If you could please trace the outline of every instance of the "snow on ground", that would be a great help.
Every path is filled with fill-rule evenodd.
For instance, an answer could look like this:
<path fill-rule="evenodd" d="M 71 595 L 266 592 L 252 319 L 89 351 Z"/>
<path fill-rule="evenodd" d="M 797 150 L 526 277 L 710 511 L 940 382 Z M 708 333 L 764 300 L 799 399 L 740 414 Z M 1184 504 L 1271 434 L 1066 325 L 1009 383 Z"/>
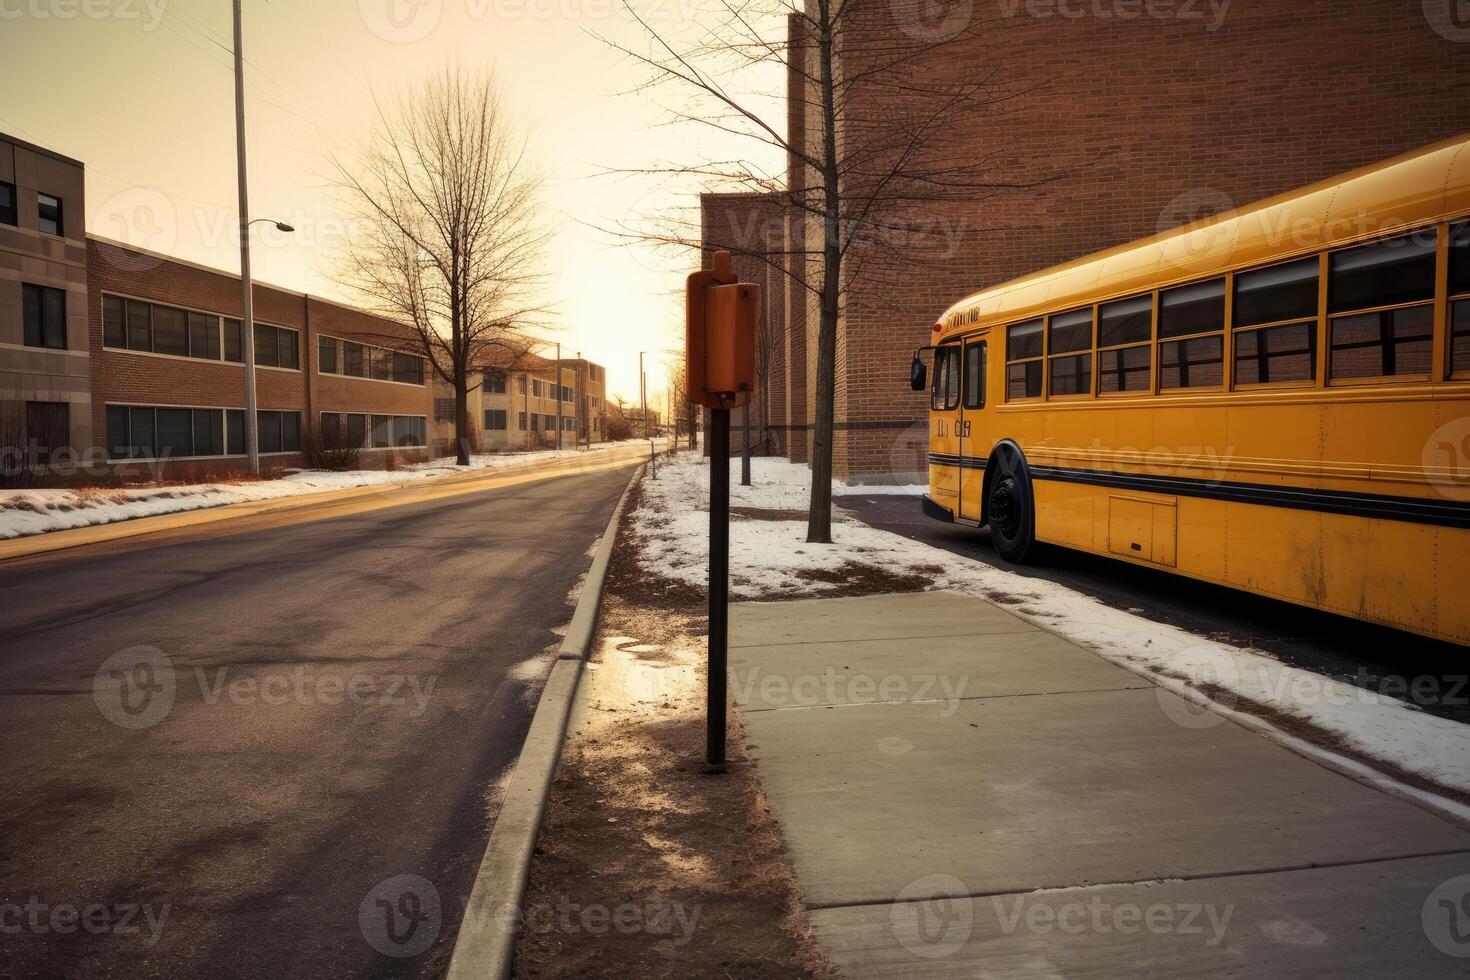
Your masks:
<path fill-rule="evenodd" d="M 1172 690 L 1186 684 L 1228 708 L 1236 704 L 1249 711 L 1255 705 L 1318 729 L 1318 741 L 1336 742 L 1350 752 L 1462 792 L 1470 791 L 1470 726 L 1430 715 L 1400 700 L 1284 664 L 1260 652 L 1224 644 L 1111 607 L 1058 584 L 1024 577 L 866 525 L 836 509 L 831 545 L 807 544 L 805 520 L 734 520 L 730 548 L 731 589 L 734 599 L 817 596 L 834 589 L 830 583 L 802 578 L 799 572 L 856 562 L 899 573 L 920 572 L 933 580 L 933 589 L 957 591 L 986 598 L 1125 667 L 1145 673 Z M 699 457 L 684 456 L 660 469 L 658 480 L 643 482 L 643 500 L 633 520 L 644 540 L 644 566 L 664 576 L 703 588 L 707 582 L 708 470 Z M 808 468 L 778 459 L 754 459 L 753 487 L 739 486 L 739 459 L 732 460 L 731 507 L 785 511 L 805 509 L 810 478 Z M 1179 713 L 1176 722 L 1202 727 L 1216 723 L 1220 716 Z M 833 485 L 838 509 L 844 493 L 869 493 L 874 488 Z"/>
<path fill-rule="evenodd" d="M 145 486 L 80 490 L 46 489 L 0 492 L 0 540 L 66 529 L 113 523 L 130 519 L 364 486 L 411 483 L 480 470 L 519 466 L 585 454 L 588 450 L 565 449 L 532 452 L 473 455 L 468 466 L 458 466 L 449 458 L 407 465 L 397 470 L 294 471 L 278 479 L 170 486 Z M 645 441 L 632 440 L 597 444 L 594 452 Z"/>

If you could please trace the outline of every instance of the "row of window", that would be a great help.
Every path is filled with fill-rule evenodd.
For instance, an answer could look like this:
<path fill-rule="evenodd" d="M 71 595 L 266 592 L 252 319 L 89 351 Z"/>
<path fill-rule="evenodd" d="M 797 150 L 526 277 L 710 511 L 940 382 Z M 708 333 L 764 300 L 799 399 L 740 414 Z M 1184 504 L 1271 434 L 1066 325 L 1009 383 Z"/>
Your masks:
<path fill-rule="evenodd" d="M 371 415 L 363 413 L 338 413 L 322 412 L 321 417 L 322 441 L 329 448 L 377 449 L 386 448 L 421 448 L 427 446 L 426 418 L 422 416 Z"/>
<path fill-rule="evenodd" d="M 1232 289 L 1232 383 L 1237 386 L 1316 382 L 1320 260 L 1315 256 L 1012 324 L 1006 329 L 1006 394 L 1007 400 L 1059 396 L 1153 391 L 1155 369 L 1160 390 L 1223 387 L 1226 291 Z M 1334 381 L 1431 374 L 1437 242 L 1434 228 L 1327 254 L 1328 374 Z M 1470 221 L 1450 227 L 1449 283 L 1451 333 L 1450 372 L 1470 374 Z M 934 407 L 944 407 L 947 390 L 935 387 Z"/>
<path fill-rule="evenodd" d="M 139 300 L 104 294 L 103 301 L 104 345 L 109 348 L 238 363 L 244 362 L 240 319 Z M 254 325 L 256 363 L 260 366 L 300 369 L 298 330 L 258 323 Z"/>
<path fill-rule="evenodd" d="M 319 339 L 318 373 L 331 374 L 418 385 L 425 385 L 424 358 L 412 354 L 322 335 Z"/>
<path fill-rule="evenodd" d="M 519 427 L 520 431 L 526 431 L 529 419 L 529 431 L 555 433 L 557 425 L 557 416 L 533 413 L 519 412 Z M 562 431 L 576 431 L 576 419 L 572 416 L 562 416 Z M 505 418 L 500 418 L 501 424 L 498 428 L 504 428 Z M 490 416 L 487 411 L 487 423 Z"/>
<path fill-rule="evenodd" d="M 63 205 L 60 198 L 46 193 L 37 193 L 37 226 L 40 231 L 61 237 L 64 233 Z M 14 226 L 18 225 L 18 203 L 15 184 L 7 182 L 0 182 L 0 223 Z"/>
<path fill-rule="evenodd" d="M 108 405 L 106 409 L 108 456 L 114 459 L 176 459 L 180 458 L 241 455 L 245 453 L 244 410 L 235 409 Z M 261 453 L 300 452 L 300 413 L 293 411 L 257 411 L 258 449 Z"/>

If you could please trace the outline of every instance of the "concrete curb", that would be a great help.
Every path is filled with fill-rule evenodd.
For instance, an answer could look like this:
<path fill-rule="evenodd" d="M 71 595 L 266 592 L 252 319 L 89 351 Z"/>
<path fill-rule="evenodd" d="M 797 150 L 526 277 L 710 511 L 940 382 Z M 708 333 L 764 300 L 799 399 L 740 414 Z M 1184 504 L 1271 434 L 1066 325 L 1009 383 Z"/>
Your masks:
<path fill-rule="evenodd" d="M 468 900 L 445 980 L 478 980 L 509 977 L 532 855 L 580 677 L 593 638 L 602 594 L 618 526 L 629 495 L 646 468 L 640 464 L 630 478 L 600 541 L 548 681 L 542 692 L 527 736 L 507 789 Z"/>

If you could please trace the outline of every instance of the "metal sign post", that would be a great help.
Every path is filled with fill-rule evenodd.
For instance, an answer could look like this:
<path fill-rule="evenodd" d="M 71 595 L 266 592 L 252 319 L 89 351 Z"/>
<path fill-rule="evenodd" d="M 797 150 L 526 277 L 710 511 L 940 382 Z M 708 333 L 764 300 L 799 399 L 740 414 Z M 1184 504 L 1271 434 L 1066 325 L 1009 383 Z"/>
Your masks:
<path fill-rule="evenodd" d="M 706 773 L 724 773 L 728 767 L 726 754 L 729 575 L 729 456 L 731 408 L 748 404 L 755 385 L 754 355 L 755 315 L 759 295 L 757 285 L 736 281 L 729 252 L 715 252 L 711 269 L 689 274 L 686 284 L 686 376 L 691 402 L 710 408 L 710 528 L 707 711 Z"/>

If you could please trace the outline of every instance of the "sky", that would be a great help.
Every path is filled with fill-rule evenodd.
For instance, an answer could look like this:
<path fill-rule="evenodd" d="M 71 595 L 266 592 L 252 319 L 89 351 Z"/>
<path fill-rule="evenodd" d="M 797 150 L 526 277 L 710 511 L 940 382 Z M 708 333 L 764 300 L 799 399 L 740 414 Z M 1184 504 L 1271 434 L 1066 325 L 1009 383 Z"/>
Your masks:
<path fill-rule="evenodd" d="M 645 49 L 645 37 L 618 0 L 243 0 L 250 214 L 294 225 L 289 235 L 255 224 L 251 257 L 256 280 L 339 300 L 354 299 L 336 283 L 334 258 L 348 231 L 324 176 L 326 151 L 355 143 L 369 132 L 374 93 L 393 97 L 448 63 L 494 72 L 529 142 L 529 156 L 546 178 L 544 205 L 554 235 L 548 255 L 551 299 L 563 356 L 582 355 L 607 367 L 611 394 L 638 401 L 638 351 L 682 347 L 682 281 L 696 257 L 619 243 L 605 230 L 673 209 L 692 215 L 701 187 L 686 178 L 605 176 L 605 172 L 756 154 L 760 147 L 690 124 L 668 125 L 668 107 L 682 104 L 677 93 L 629 93 L 646 74 L 593 34 Z M 0 130 L 85 162 L 87 231 L 232 272 L 239 271 L 230 0 L 0 0 Z M 633 0 L 649 22 L 678 44 L 696 39 L 702 22 L 693 0 Z M 666 382 L 657 366 L 649 366 L 650 402 L 659 404 Z M 778 94 L 783 81 L 775 72 L 747 84 Z M 780 167 L 766 150 L 765 166 Z"/>

